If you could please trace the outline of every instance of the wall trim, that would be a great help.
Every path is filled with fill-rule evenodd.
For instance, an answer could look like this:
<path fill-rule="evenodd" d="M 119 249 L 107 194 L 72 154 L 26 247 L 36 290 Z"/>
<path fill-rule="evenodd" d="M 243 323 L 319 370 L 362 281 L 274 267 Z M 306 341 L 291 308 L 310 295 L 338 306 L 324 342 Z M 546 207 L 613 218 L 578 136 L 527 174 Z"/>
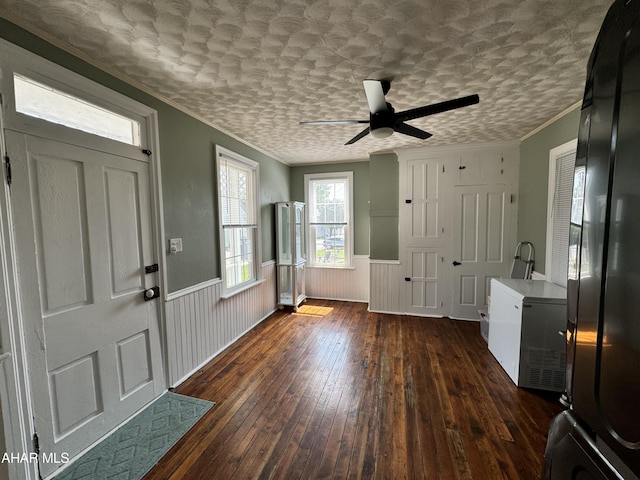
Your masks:
<path fill-rule="evenodd" d="M 199 291 L 221 282 L 223 280 L 218 277 L 213 279 L 202 282 L 167 294 L 164 300 L 168 302 L 176 299 Z"/>
<path fill-rule="evenodd" d="M 339 301 L 345 302 L 360 303 L 368 303 L 368 300 L 357 299 L 343 298 L 324 297 L 322 296 L 315 295 L 306 298 L 318 299 L 317 300 Z"/>
<path fill-rule="evenodd" d="M 395 150 L 399 162 L 408 160 L 419 159 L 423 159 L 425 154 L 438 154 L 452 152 L 463 152 L 469 150 L 476 150 L 479 148 L 498 148 L 502 147 L 507 148 L 515 146 L 519 148 L 520 140 L 513 140 L 509 141 L 490 142 L 480 143 L 473 143 L 454 145 L 446 145 L 426 147 L 399 149 Z"/>
<path fill-rule="evenodd" d="M 577 108 L 581 107 L 583 101 L 581 100 L 570 106 L 530 132 L 521 137 L 520 140 L 522 142 L 534 135 L 538 133 L 558 120 L 567 115 L 573 111 Z"/>
<path fill-rule="evenodd" d="M 222 282 L 222 280 L 219 276 L 215 278 L 172 292 L 168 293 L 165 297 L 165 301 L 171 301 L 186 295 L 188 295 L 216 284 Z M 275 264 L 275 260 L 269 260 L 261 263 L 261 267 L 264 268 Z"/>
<path fill-rule="evenodd" d="M 374 259 L 370 259 L 370 263 L 373 264 L 380 264 L 395 265 L 399 265 L 402 263 L 398 260 L 390 260 Z"/>
<path fill-rule="evenodd" d="M 114 77 L 170 106 L 236 140 L 253 149 L 289 166 L 290 164 L 280 159 L 272 153 L 254 145 L 228 131 L 223 127 L 196 113 L 175 101 L 168 98 L 138 81 L 109 67 L 83 52 L 79 49 L 67 43 L 56 38 L 52 35 L 35 26 L 29 24 L 9 13 L 3 12 L 0 16 L 8 21 L 41 39 L 113 77 Z"/>
<path fill-rule="evenodd" d="M 377 309 L 372 309 L 370 306 L 367 310 L 368 312 L 375 313 L 385 314 L 396 315 L 403 315 L 405 314 L 401 312 L 389 311 Z"/>

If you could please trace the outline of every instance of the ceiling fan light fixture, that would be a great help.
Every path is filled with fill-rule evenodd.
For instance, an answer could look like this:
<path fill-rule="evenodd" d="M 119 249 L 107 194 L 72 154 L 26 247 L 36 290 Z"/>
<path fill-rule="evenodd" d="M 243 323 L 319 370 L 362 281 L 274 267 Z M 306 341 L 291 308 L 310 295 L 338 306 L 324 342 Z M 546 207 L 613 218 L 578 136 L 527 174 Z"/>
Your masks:
<path fill-rule="evenodd" d="M 373 137 L 378 139 L 385 138 L 386 138 L 392 135 L 394 131 L 394 129 L 390 127 L 382 127 L 375 129 L 370 132 L 372 136 Z"/>
<path fill-rule="evenodd" d="M 392 105 L 386 101 L 385 96 L 391 86 L 389 80 L 377 80 L 365 79 L 363 84 L 370 112 L 369 120 L 308 121 L 299 123 L 308 125 L 327 124 L 366 123 L 370 125 L 344 144 L 351 145 L 369 134 L 376 139 L 382 139 L 390 137 L 394 132 L 423 140 L 430 138 L 432 134 L 406 123 L 408 121 L 464 107 L 478 103 L 480 97 L 476 94 L 415 108 L 396 113 Z"/>

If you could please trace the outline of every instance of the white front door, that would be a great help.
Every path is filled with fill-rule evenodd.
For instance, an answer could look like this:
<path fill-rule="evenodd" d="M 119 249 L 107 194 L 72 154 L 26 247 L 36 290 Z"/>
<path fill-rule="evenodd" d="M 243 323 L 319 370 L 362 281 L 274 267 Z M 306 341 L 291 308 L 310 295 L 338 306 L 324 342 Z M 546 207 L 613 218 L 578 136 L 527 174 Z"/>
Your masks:
<path fill-rule="evenodd" d="M 453 287 L 452 318 L 479 319 L 478 310 L 486 307 L 491 278 L 505 276 L 509 273 L 511 258 L 509 254 L 511 229 L 511 212 L 510 193 L 505 185 L 473 185 L 454 187 L 454 214 L 453 241 L 454 249 L 452 265 L 453 269 Z"/>
<path fill-rule="evenodd" d="M 150 217 L 149 166 L 147 157 L 130 158 L 7 130 L 7 148 L 12 162 L 13 178 L 11 193 L 29 373 L 36 429 L 42 454 L 73 457 L 159 395 L 164 389 L 159 332 L 157 300 L 144 301 L 144 291 L 157 284 L 157 273 L 145 274 L 145 265 L 156 264 Z M 41 475 L 48 475 L 61 465 L 54 462 L 40 462 Z"/>

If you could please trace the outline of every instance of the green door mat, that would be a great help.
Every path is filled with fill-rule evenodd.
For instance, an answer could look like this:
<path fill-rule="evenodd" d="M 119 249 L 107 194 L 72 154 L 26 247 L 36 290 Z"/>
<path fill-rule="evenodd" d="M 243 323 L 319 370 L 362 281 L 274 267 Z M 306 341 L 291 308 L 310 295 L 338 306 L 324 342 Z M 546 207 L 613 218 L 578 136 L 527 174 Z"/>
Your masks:
<path fill-rule="evenodd" d="M 190 397 L 167 392 L 93 448 L 76 460 L 62 472 L 55 476 L 55 480 L 97 480 L 101 479 L 118 480 L 137 480 L 143 477 L 161 458 L 215 403 Z"/>

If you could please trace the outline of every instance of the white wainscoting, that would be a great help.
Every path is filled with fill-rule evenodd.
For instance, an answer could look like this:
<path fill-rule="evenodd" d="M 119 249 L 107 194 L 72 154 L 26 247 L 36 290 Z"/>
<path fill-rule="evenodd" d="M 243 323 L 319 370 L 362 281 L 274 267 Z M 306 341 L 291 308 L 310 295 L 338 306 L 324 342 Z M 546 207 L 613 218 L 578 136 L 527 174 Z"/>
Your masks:
<path fill-rule="evenodd" d="M 11 353 L 5 353 L 0 355 L 0 454 L 9 453 L 13 453 L 7 446 L 5 439 L 5 424 L 10 425 L 8 421 L 10 412 L 8 401 L 11 394 L 8 386 L 9 382 L 8 381 L 12 375 L 11 362 Z M 0 465 L 0 478 L 9 478 L 8 462 L 2 462 Z M 7 433 L 12 433 L 9 429 Z"/>
<path fill-rule="evenodd" d="M 199 368 L 275 311 L 276 307 L 275 270 L 275 262 L 267 262 L 261 266 L 261 278 L 265 280 L 256 286 L 225 299 L 221 298 L 222 290 L 222 281 L 209 282 L 198 289 L 191 288 L 171 294 L 165 305 L 169 378 L 169 384 L 173 387 L 181 383 Z"/>
<path fill-rule="evenodd" d="M 401 264 L 397 261 L 372 260 L 370 263 L 370 292 L 369 311 L 385 313 L 401 313 L 404 311 L 402 299 L 404 284 L 403 270 Z"/>
<path fill-rule="evenodd" d="M 21 424 L 19 412 L 20 408 L 16 402 L 17 395 L 16 388 L 15 371 L 12 354 L 8 352 L 0 354 L 0 456 L 5 453 L 17 455 L 30 451 L 31 438 L 29 434 L 21 428 Z M 6 462 L 0 463 L 0 478 L 22 479 L 27 478 L 36 478 L 34 466 L 27 462 L 19 462 L 14 460 L 13 462 Z"/>
<path fill-rule="evenodd" d="M 321 267 L 313 268 L 307 267 L 305 271 L 306 296 L 312 298 L 364 302 L 369 302 L 369 260 L 368 256 L 352 256 L 353 264 L 353 268 L 327 268 Z"/>

